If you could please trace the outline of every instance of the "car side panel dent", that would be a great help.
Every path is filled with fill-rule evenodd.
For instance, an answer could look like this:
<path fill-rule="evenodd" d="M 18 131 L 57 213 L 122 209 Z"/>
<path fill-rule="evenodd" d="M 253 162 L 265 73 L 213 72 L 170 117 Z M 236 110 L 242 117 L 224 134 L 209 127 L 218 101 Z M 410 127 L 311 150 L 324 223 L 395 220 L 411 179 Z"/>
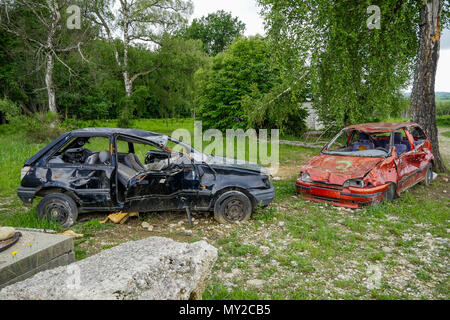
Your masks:
<path fill-rule="evenodd" d="M 364 179 L 367 185 L 375 186 L 380 186 L 385 184 L 389 182 L 397 184 L 398 182 L 398 178 L 397 169 L 395 163 L 395 156 L 393 155 L 386 158 L 381 162 L 377 164 L 374 168 L 367 173 Z"/>
<path fill-rule="evenodd" d="M 71 193 L 72 197 L 76 196 L 75 200 L 82 206 L 88 206 L 92 205 L 109 207 L 111 204 L 111 198 L 109 188 L 111 175 L 111 171 L 105 170 L 96 170 L 79 167 L 33 167 L 21 182 L 21 186 L 25 185 L 32 188 L 39 188 L 39 190 L 44 190 L 58 188 L 65 190 Z M 41 195 L 41 192 L 36 192 L 36 195 Z"/>

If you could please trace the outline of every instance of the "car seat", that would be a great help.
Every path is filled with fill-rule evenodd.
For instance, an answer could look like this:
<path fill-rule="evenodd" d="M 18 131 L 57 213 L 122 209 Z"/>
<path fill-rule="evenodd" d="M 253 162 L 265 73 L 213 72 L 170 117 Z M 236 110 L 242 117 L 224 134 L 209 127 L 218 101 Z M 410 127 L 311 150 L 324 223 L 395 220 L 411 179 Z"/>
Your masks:
<path fill-rule="evenodd" d="M 120 163 L 118 163 L 118 180 L 125 186 L 127 186 L 128 182 L 135 176 L 137 175 L 138 171 L 137 171 L 132 168 L 131 168 L 124 164 Z"/>
<path fill-rule="evenodd" d="M 358 137 L 358 141 L 353 144 L 353 146 L 352 151 L 356 151 L 368 149 L 374 149 L 374 145 L 370 138 L 367 134 L 363 132 L 359 132 Z"/>
<path fill-rule="evenodd" d="M 407 150 L 407 146 L 406 145 L 402 143 L 402 136 L 401 132 L 395 132 L 394 135 L 394 145 L 396 148 L 398 156 L 399 155 L 403 153 Z"/>
<path fill-rule="evenodd" d="M 84 164 L 89 165 L 93 165 L 97 164 L 97 163 L 99 160 L 99 152 L 96 152 L 91 155 L 85 160 Z"/>
<path fill-rule="evenodd" d="M 144 170 L 145 168 L 144 166 L 139 159 L 134 153 L 130 153 L 125 156 L 124 161 L 127 166 L 133 169 L 138 172 Z"/>

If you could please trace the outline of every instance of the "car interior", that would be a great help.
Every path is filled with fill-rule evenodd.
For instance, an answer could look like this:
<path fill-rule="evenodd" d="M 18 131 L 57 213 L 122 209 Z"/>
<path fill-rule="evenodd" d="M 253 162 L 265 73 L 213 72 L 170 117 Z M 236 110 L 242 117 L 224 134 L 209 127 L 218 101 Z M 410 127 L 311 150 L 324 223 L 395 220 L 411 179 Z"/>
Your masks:
<path fill-rule="evenodd" d="M 336 139 L 334 143 L 329 145 L 327 149 L 328 152 L 346 153 L 351 153 L 355 155 L 360 155 L 375 156 L 381 153 L 388 153 L 390 148 L 390 140 L 391 134 L 390 132 L 376 133 L 367 133 L 355 130 L 350 132 L 346 132 Z M 411 150 L 411 146 L 404 129 L 401 129 L 394 132 L 393 139 L 393 146 L 395 146 L 398 155 Z M 421 143 L 427 138 L 423 135 L 416 139 L 414 143 L 416 145 Z"/>
<path fill-rule="evenodd" d="M 350 144 L 349 147 L 351 146 L 351 151 L 370 150 L 374 149 L 377 150 L 382 150 L 388 153 L 390 145 L 390 133 L 370 134 L 372 135 L 362 132 L 357 133 L 358 138 L 357 141 Z M 393 140 L 394 144 L 399 155 L 403 153 L 411 150 L 411 146 L 409 141 L 403 129 L 394 132 Z"/>
<path fill-rule="evenodd" d="M 139 173 L 144 171 L 169 172 L 176 172 L 183 169 L 182 164 L 188 161 L 189 165 L 191 162 L 183 152 L 171 152 L 154 147 L 150 145 L 139 143 L 121 138 L 117 140 L 118 152 L 118 179 L 125 187 L 131 179 Z M 139 159 L 145 159 L 144 163 Z"/>
<path fill-rule="evenodd" d="M 172 168 L 186 161 L 184 153 L 176 152 L 172 153 L 155 148 L 149 145 L 123 140 L 118 141 L 118 180 L 125 186 L 134 176 L 143 171 L 161 171 Z M 68 144 L 53 155 L 48 162 L 49 164 L 90 165 L 88 166 L 99 165 L 111 165 L 111 156 L 110 151 L 100 149 L 109 149 L 109 138 L 101 137 L 79 137 L 74 139 Z M 136 150 L 141 154 L 145 154 L 145 163 L 144 165 L 135 151 L 135 147 L 140 150 Z M 90 149 L 99 149 L 102 151 L 93 151 Z"/>

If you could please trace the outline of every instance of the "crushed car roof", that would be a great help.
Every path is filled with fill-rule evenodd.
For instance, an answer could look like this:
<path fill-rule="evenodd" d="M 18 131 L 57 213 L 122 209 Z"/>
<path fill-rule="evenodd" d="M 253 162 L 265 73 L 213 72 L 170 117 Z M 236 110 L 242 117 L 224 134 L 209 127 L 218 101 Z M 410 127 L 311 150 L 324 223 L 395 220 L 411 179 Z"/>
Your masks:
<path fill-rule="evenodd" d="M 156 133 L 144 130 L 136 129 L 111 128 L 106 127 L 94 127 L 88 128 L 77 129 L 70 132 L 74 135 L 95 134 L 93 133 L 101 134 L 105 134 L 109 135 L 117 133 L 135 137 L 151 141 L 160 144 L 165 145 L 167 144 L 168 136 L 166 135 Z"/>
<path fill-rule="evenodd" d="M 367 123 L 363 124 L 351 125 L 345 128 L 345 130 L 352 129 L 364 132 L 390 132 L 400 128 L 407 127 L 409 127 L 413 125 L 417 125 L 416 123 L 410 122 L 380 122 L 376 123 Z"/>

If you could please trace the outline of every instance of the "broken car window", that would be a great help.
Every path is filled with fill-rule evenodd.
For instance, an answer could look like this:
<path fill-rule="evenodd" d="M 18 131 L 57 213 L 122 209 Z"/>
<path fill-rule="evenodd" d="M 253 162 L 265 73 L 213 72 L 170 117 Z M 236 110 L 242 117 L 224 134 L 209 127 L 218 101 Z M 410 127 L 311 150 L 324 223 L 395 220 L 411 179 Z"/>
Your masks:
<path fill-rule="evenodd" d="M 368 133 L 356 130 L 349 129 L 347 130 L 343 130 L 331 140 L 323 152 L 327 154 L 351 156 L 374 157 L 383 157 L 387 155 L 389 151 L 386 147 L 386 141 L 388 145 L 389 140 L 382 136 L 378 137 L 376 133 Z"/>
<path fill-rule="evenodd" d="M 102 153 L 109 153 L 109 138 L 105 137 L 75 137 L 70 140 L 59 149 L 48 161 L 49 164 L 64 165 L 110 165 L 110 162 L 104 157 L 99 156 Z M 101 161 L 102 159 L 106 161 Z"/>

